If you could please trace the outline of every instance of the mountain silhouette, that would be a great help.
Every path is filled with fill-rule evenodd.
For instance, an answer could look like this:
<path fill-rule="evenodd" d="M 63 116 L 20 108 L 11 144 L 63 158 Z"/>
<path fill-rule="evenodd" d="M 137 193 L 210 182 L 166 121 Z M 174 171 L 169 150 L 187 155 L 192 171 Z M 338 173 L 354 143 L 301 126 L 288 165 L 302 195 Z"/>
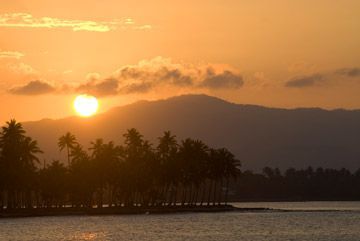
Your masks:
<path fill-rule="evenodd" d="M 184 95 L 163 100 L 153 101 L 142 101 L 128 105 L 114 108 L 105 113 L 86 119 L 78 117 L 71 117 L 55 120 L 46 119 L 38 121 L 23 123 L 28 134 L 39 142 L 39 145 L 45 153 L 42 158 L 49 160 L 58 159 L 64 162 L 66 161 L 65 153 L 60 153 L 57 146 L 58 137 L 68 131 L 75 134 L 80 143 L 87 147 L 89 142 L 97 138 L 103 138 L 108 141 L 112 140 L 119 144 L 122 143 L 124 131 L 133 127 L 138 129 L 148 140 L 155 141 L 164 131 L 169 130 L 175 134 L 179 140 L 188 137 L 201 139 L 213 147 L 226 147 L 235 154 L 237 158 L 241 160 L 243 169 L 259 170 L 265 166 L 278 167 L 282 169 L 290 167 L 303 168 L 307 166 L 337 168 L 345 167 L 353 170 L 360 167 L 360 110 L 325 110 L 317 108 L 282 109 L 248 105 L 235 104 L 214 97 L 203 95 Z"/>

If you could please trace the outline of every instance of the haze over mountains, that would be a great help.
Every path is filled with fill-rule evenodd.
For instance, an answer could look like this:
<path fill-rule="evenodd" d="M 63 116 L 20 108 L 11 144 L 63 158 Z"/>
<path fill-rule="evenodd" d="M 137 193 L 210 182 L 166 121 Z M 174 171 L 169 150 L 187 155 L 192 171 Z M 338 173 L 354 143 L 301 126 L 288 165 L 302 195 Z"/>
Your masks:
<path fill-rule="evenodd" d="M 233 104 L 217 98 L 204 95 L 185 95 L 164 100 L 154 101 L 143 101 L 116 108 L 88 119 L 72 117 L 56 120 L 45 120 L 23 123 L 28 134 L 38 141 L 40 146 L 45 153 L 42 157 L 50 161 L 54 159 L 61 159 L 65 162 L 64 155 L 59 153 L 57 142 L 58 137 L 68 131 L 76 135 L 81 144 L 87 147 L 91 141 L 97 138 L 103 138 L 107 141 L 112 140 L 119 144 L 123 141 L 122 135 L 128 129 L 133 127 L 138 129 L 148 140 L 155 142 L 157 137 L 167 130 L 172 131 L 180 140 L 188 137 L 201 139 L 212 147 L 226 147 L 230 150 L 242 161 L 243 169 L 259 170 L 265 166 L 278 167 L 282 169 L 290 167 L 302 168 L 307 166 L 340 168 L 344 167 L 354 170 L 360 167 L 360 111 L 336 110 L 329 111 L 320 109 L 279 109 L 248 105 Z"/>

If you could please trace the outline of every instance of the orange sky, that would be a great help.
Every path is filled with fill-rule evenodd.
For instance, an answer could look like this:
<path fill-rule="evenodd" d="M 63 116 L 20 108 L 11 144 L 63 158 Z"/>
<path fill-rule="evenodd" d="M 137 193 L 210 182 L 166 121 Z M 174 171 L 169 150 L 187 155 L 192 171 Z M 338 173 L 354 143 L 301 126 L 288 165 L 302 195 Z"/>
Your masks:
<path fill-rule="evenodd" d="M 187 93 L 208 93 L 235 102 L 280 107 L 360 108 L 360 0 L 331 1 L 325 0 L 247 0 L 167 1 L 108 1 L 81 0 L 77 1 L 25 0 L 3 0 L 0 6 L 0 122 L 13 117 L 21 121 L 45 118 L 58 118 L 74 114 L 71 103 L 76 95 L 82 93 L 91 93 L 99 98 L 101 111 L 141 99 L 155 99 Z"/>

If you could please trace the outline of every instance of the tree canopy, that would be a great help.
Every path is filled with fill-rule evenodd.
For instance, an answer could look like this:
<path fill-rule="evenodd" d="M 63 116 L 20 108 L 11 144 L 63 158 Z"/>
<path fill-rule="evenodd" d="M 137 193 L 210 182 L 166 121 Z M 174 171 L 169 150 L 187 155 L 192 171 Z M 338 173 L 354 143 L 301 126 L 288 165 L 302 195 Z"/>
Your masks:
<path fill-rule="evenodd" d="M 56 207 L 74 206 L 80 207 L 129 206 L 195 205 L 200 203 L 213 204 L 226 202 L 229 179 L 238 177 L 240 170 L 240 161 L 236 159 L 232 153 L 225 148 L 217 149 L 210 148 L 202 141 L 188 138 L 179 142 L 170 131 L 165 131 L 163 135 L 159 137 L 157 146 L 146 140 L 140 132 L 133 128 L 126 131 L 122 136 L 124 141 L 122 145 L 117 145 L 114 141 L 106 142 L 100 138 L 90 142 L 90 148 L 86 149 L 78 143 L 74 134 L 68 132 L 58 138 L 58 146 L 60 151 L 66 149 L 67 155 L 67 166 L 63 164 L 62 160 L 55 160 L 50 164 L 43 166 L 38 164 L 39 160 L 37 156 L 41 151 L 36 141 L 27 136 L 21 124 L 11 119 L 2 129 L 0 136 L 0 186 L 2 195 L 0 201 L 1 207 L 13 208 Z"/>

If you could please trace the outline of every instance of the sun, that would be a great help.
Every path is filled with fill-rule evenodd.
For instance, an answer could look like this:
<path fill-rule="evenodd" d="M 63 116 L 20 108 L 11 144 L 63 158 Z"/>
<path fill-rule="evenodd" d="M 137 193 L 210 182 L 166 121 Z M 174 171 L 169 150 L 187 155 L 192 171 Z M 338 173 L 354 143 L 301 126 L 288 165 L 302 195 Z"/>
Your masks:
<path fill-rule="evenodd" d="M 83 117 L 88 117 L 93 115 L 97 112 L 99 104 L 98 105 L 98 100 L 94 96 L 83 94 L 85 95 L 80 95 L 76 97 L 73 104 L 74 108 L 78 115 L 82 116 Z"/>

